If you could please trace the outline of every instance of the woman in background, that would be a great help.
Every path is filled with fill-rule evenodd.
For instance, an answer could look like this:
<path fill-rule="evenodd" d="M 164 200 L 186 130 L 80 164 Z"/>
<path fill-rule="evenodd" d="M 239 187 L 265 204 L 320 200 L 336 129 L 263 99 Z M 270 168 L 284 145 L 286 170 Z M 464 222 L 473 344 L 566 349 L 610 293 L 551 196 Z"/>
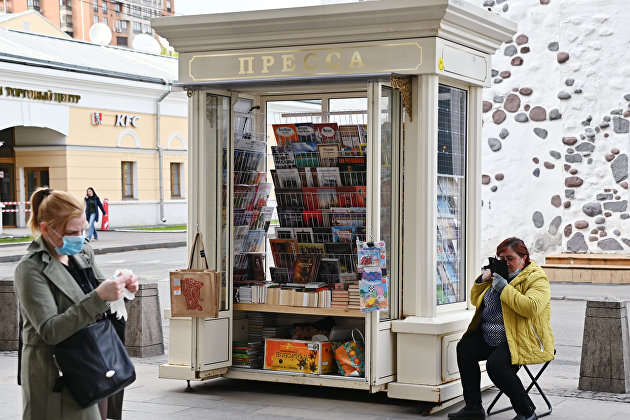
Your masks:
<path fill-rule="evenodd" d="M 89 224 L 89 229 L 86 237 L 86 241 L 91 241 L 93 236 L 94 241 L 98 240 L 98 237 L 95 225 L 99 220 L 99 216 L 98 209 L 100 209 L 104 216 L 107 215 L 99 198 L 92 187 L 89 187 L 86 192 L 85 201 L 85 209 L 86 219 Z"/>

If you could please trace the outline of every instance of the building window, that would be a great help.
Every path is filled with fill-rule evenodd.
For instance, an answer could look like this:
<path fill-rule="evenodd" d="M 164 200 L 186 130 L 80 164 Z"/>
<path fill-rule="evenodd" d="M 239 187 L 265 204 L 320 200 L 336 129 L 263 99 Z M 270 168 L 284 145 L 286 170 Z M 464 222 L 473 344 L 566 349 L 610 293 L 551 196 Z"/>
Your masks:
<path fill-rule="evenodd" d="M 172 1 L 168 0 L 166 2 L 166 7 L 168 12 L 169 12 L 173 11 L 171 9 L 171 2 Z"/>
<path fill-rule="evenodd" d="M 121 27 L 122 32 L 126 32 L 127 30 L 127 21 L 123 20 L 124 21 L 120 21 Z"/>
<path fill-rule="evenodd" d="M 127 161 L 123 161 L 121 164 L 122 192 L 122 199 L 137 199 L 136 167 L 136 162 Z"/>
<path fill-rule="evenodd" d="M 126 37 L 116 37 L 116 41 L 117 41 L 116 45 L 119 46 L 127 47 L 128 45 L 128 38 Z"/>
<path fill-rule="evenodd" d="M 98 12 L 98 0 L 93 0 L 93 12 Z"/>
<path fill-rule="evenodd" d="M 93 18 L 94 22 L 95 23 L 99 23 L 99 17 L 95 15 Z"/>
<path fill-rule="evenodd" d="M 132 26 L 134 34 L 135 33 L 140 33 L 142 30 L 142 24 L 139 22 L 134 21 L 133 23 L 132 21 Z"/>
<path fill-rule="evenodd" d="M 151 26 L 147 24 L 143 24 L 143 29 L 144 33 L 151 34 L 152 34 L 152 30 Z"/>
<path fill-rule="evenodd" d="M 183 163 L 174 163 L 174 162 L 170 164 L 171 180 L 171 198 L 182 198 L 182 190 L 183 188 L 182 181 L 183 175 L 182 177 Z"/>
<path fill-rule="evenodd" d="M 105 14 L 107 13 L 107 7 L 106 0 L 102 0 L 102 13 Z"/>
<path fill-rule="evenodd" d="M 108 19 L 107 17 L 103 17 L 103 23 L 106 25 L 108 25 Z"/>
<path fill-rule="evenodd" d="M 121 4 L 119 3 L 115 3 L 114 6 L 115 11 L 117 14 L 118 15 L 121 11 Z"/>

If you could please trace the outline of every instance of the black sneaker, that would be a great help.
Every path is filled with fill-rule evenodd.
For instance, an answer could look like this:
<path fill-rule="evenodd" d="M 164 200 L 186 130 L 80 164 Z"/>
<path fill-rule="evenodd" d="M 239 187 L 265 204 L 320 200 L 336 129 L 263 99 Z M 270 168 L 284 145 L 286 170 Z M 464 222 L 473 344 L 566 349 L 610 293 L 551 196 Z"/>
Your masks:
<path fill-rule="evenodd" d="M 480 420 L 485 419 L 485 410 L 481 407 L 470 407 L 466 406 L 457 412 L 449 413 L 448 416 L 449 419 L 466 420 Z"/>

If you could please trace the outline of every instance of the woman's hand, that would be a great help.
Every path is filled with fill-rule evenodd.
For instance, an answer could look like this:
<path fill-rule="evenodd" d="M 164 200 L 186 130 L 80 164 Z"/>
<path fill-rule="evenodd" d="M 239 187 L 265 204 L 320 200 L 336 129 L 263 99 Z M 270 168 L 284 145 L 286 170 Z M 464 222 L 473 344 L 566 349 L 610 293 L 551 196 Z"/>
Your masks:
<path fill-rule="evenodd" d="M 488 269 L 483 273 L 482 277 L 482 281 L 485 282 L 492 280 L 492 274 L 490 270 Z"/>
<path fill-rule="evenodd" d="M 104 281 L 96 288 L 96 292 L 103 301 L 107 301 L 111 302 L 120 299 L 123 295 L 123 291 L 126 285 L 126 279 L 122 276 L 113 279 L 109 279 Z"/>
<path fill-rule="evenodd" d="M 138 290 L 139 286 L 139 281 L 137 276 L 132 274 L 130 275 L 122 275 L 121 273 L 120 277 L 125 278 L 125 285 L 126 289 L 135 294 Z"/>

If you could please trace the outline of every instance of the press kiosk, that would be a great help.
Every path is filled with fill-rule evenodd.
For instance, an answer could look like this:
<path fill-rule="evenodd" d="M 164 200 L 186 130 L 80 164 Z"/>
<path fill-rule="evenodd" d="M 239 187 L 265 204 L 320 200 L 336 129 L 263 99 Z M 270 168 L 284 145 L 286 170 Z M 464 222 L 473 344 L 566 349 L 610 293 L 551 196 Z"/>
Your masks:
<path fill-rule="evenodd" d="M 491 84 L 491 55 L 515 34 L 517 24 L 461 0 L 386 0 L 299 8 L 152 19 L 152 27 L 179 52 L 179 86 L 189 93 L 189 245 L 197 228 L 204 235 L 208 264 L 224 275 L 219 318 L 170 318 L 168 363 L 160 366 L 159 377 L 193 381 L 219 377 L 383 391 L 391 397 L 441 403 L 462 395 L 454 348 L 473 315 L 468 292 L 480 268 L 480 219 L 482 88 Z M 266 351 L 265 340 L 295 338 L 296 328 L 334 335 L 343 342 L 352 330 L 363 335 L 365 356 L 362 374 L 346 376 L 318 360 L 325 348 L 310 335 L 303 341 L 319 364 L 278 367 Z M 378 296 L 378 309 L 362 313 L 360 295 L 357 283 L 357 242 L 384 241 L 386 248 L 386 290 Z M 295 287 L 295 283 L 312 283 L 312 289 Z"/>

